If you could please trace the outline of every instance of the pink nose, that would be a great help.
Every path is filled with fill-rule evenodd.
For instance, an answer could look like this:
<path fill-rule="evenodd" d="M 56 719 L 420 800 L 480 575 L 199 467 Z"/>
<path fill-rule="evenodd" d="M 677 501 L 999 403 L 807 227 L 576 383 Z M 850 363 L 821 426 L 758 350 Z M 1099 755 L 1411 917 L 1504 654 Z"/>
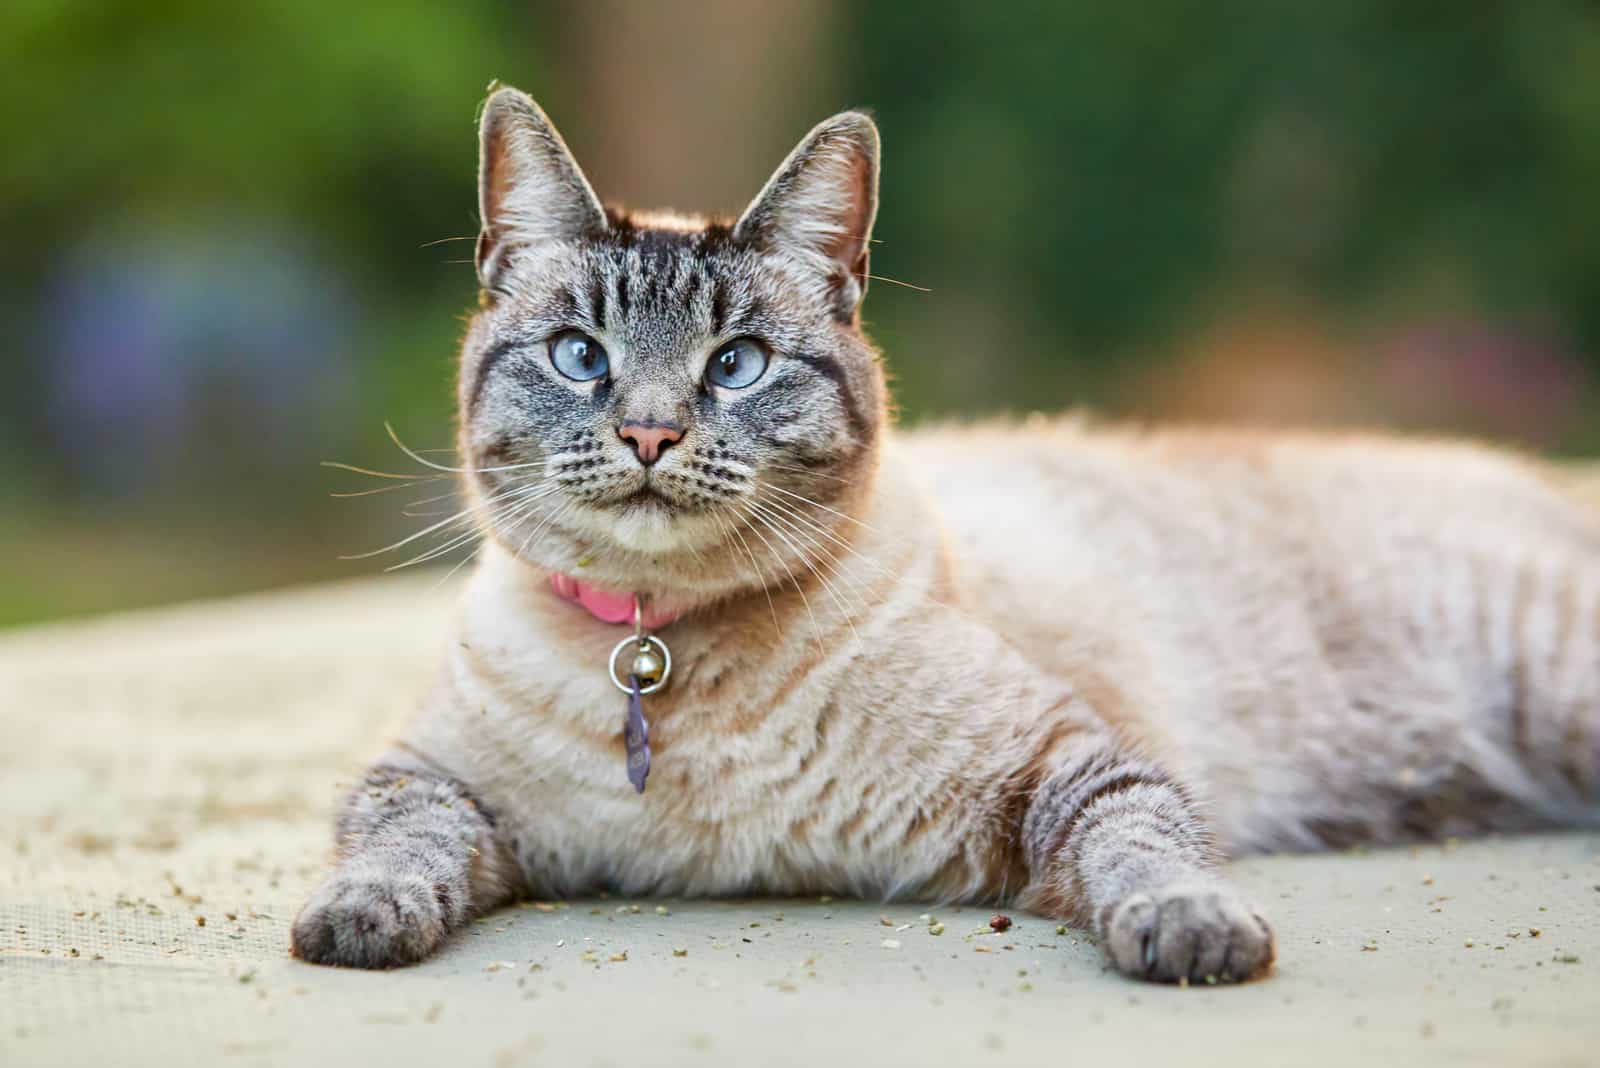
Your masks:
<path fill-rule="evenodd" d="M 683 433 L 681 427 L 671 424 L 651 422 L 625 422 L 618 428 L 618 435 L 631 444 L 639 460 L 647 466 L 653 464 L 670 445 L 681 440 Z"/>

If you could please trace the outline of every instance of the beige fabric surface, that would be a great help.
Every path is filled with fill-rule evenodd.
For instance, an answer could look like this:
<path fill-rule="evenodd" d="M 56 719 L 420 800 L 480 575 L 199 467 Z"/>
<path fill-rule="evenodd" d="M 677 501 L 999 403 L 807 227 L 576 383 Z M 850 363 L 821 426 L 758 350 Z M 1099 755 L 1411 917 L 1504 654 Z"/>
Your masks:
<path fill-rule="evenodd" d="M 930 935 L 922 906 L 819 901 L 671 903 L 608 901 L 507 909 L 476 924 L 435 961 L 388 975 L 313 969 L 286 957 L 286 925 L 326 864 L 330 805 L 425 687 L 447 628 L 454 590 L 433 576 L 346 584 L 0 634 L 0 1065 L 353 1064 L 1059 1064 L 1127 1054 L 1197 1063 L 1445 1063 L 1592 1064 L 1600 1062 L 1600 835 L 1551 836 L 1382 853 L 1245 860 L 1233 873 L 1266 907 L 1281 932 L 1280 965 L 1272 979 L 1237 989 L 1148 988 L 1109 975 L 1082 936 L 1020 913 L 1006 935 L 984 934 L 988 911 L 935 909 L 945 933 Z"/>

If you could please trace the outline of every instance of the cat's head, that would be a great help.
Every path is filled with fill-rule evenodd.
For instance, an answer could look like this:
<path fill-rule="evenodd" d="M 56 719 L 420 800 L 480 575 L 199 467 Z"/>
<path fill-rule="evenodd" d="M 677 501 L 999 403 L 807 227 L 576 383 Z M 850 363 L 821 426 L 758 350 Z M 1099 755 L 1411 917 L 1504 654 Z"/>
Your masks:
<path fill-rule="evenodd" d="M 490 537 L 532 564 L 613 588 L 658 591 L 691 599 L 716 596 L 819 560 L 872 477 L 887 405 L 883 371 L 859 324 L 878 181 L 878 136 L 867 115 L 848 111 L 821 123 L 799 144 L 736 222 L 621 213 L 603 206 L 548 118 L 526 94 L 504 87 L 490 96 L 481 119 L 480 216 L 476 261 L 484 298 L 464 340 L 459 377 L 460 450 L 481 523 Z"/>

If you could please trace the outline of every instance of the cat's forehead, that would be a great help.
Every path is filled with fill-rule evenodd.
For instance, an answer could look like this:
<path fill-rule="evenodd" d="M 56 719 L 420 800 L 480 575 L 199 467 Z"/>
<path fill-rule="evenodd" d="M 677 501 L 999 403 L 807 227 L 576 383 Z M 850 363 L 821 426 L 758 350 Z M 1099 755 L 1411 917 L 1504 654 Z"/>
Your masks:
<path fill-rule="evenodd" d="M 784 265 L 735 240 L 728 224 L 679 216 L 617 216 L 606 232 L 572 244 L 546 258 L 529 263 L 530 271 L 519 280 L 516 318 L 532 329 L 572 328 L 622 340 L 645 349 L 672 348 L 708 337 L 726 337 L 747 333 L 782 336 L 793 319 L 805 317 L 807 311 L 785 278 Z"/>
<path fill-rule="evenodd" d="M 710 221 L 696 226 L 672 216 L 668 225 L 642 225 L 631 219 L 614 220 L 609 230 L 586 243 L 578 265 L 587 276 L 597 315 L 611 324 L 680 318 L 687 312 L 701 313 L 713 304 L 722 307 L 751 288 L 760 272 L 755 256 L 734 242 L 728 226 Z"/>

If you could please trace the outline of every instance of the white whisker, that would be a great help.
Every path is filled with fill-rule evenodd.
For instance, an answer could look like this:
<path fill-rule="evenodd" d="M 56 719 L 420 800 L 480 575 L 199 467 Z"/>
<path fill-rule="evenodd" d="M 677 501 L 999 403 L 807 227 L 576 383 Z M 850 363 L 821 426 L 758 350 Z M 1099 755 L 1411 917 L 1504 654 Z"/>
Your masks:
<path fill-rule="evenodd" d="M 416 474 L 403 474 L 379 471 L 337 461 L 322 460 L 319 465 L 327 468 L 343 470 L 371 477 L 399 480 L 403 480 L 413 483 L 417 483 L 437 480 L 443 476 L 438 475 Z"/>
<path fill-rule="evenodd" d="M 338 558 L 344 560 L 361 560 L 384 554 L 412 543 L 441 529 L 460 522 L 470 516 L 471 507 L 469 506 L 452 515 L 382 548 L 358 554 L 344 555 Z"/>
<path fill-rule="evenodd" d="M 534 539 L 539 536 L 560 516 L 564 514 L 575 506 L 575 502 L 569 498 L 542 520 L 521 544 L 517 551 L 517 556 L 523 559 L 530 548 L 530 543 L 537 547 Z"/>
<path fill-rule="evenodd" d="M 759 512 L 752 510 L 752 515 L 789 548 L 795 552 L 802 563 L 823 588 L 840 612 L 855 638 L 859 639 L 854 626 L 852 615 L 833 586 L 814 564 L 808 554 L 792 540 L 774 523 Z"/>
<path fill-rule="evenodd" d="M 768 468 L 796 473 L 806 476 L 824 479 L 843 484 L 849 484 L 849 480 L 839 476 L 828 474 L 808 468 L 795 465 L 782 464 L 771 461 L 762 461 L 761 466 Z"/>
<path fill-rule="evenodd" d="M 775 510 L 805 525 L 847 552 L 879 577 L 893 577 L 891 573 L 880 564 L 857 551 L 853 545 L 825 526 L 799 511 L 795 506 L 779 500 L 768 498 L 762 502 L 767 507 Z"/>
<path fill-rule="evenodd" d="M 822 641 L 822 632 L 811 606 L 802 586 L 786 562 L 767 539 L 755 526 L 750 525 L 746 528 L 761 540 L 775 560 L 789 577 L 801 599 L 812 625 L 813 634 L 823 655 L 826 651 Z M 760 519 L 748 511 L 747 516 Z"/>
<path fill-rule="evenodd" d="M 866 277 L 873 280 L 877 280 L 896 285 L 924 293 L 932 293 L 930 288 L 918 285 L 901 280 L 875 274 L 868 274 Z"/>
<path fill-rule="evenodd" d="M 753 507 L 771 522 L 780 524 L 820 557 L 826 559 L 826 568 L 833 578 L 843 581 L 854 598 L 859 609 L 865 611 L 868 603 L 858 579 L 844 568 L 838 558 L 828 547 L 795 523 L 792 519 L 773 509 L 770 502 L 751 501 Z M 813 569 L 820 581 L 826 586 L 833 586 L 830 578 L 823 575 L 820 571 Z"/>
<path fill-rule="evenodd" d="M 356 498 L 402 490 L 411 489 L 427 483 L 443 480 L 445 476 L 438 475 L 421 477 L 410 481 L 382 486 L 359 491 L 337 491 L 328 493 L 331 498 L 343 499 Z"/>
<path fill-rule="evenodd" d="M 836 510 L 811 499 L 770 483 L 762 482 L 758 480 L 756 485 L 778 492 L 853 523 L 873 533 L 878 533 L 874 528 L 862 521 L 841 511 Z"/>
<path fill-rule="evenodd" d="M 469 504 L 459 511 L 410 535 L 382 548 L 363 553 L 340 556 L 341 560 L 356 560 L 365 559 L 395 550 L 454 524 L 469 520 L 474 506 Z M 489 499 L 486 504 L 507 496 L 524 487 L 515 487 L 504 491 Z"/>
<path fill-rule="evenodd" d="M 386 572 L 393 572 L 432 561 L 448 554 L 452 551 L 480 537 L 480 531 L 474 526 L 462 533 L 453 536 L 446 542 L 425 551 L 404 561 L 384 567 Z"/>
<path fill-rule="evenodd" d="M 770 590 L 760 572 L 759 565 L 746 544 L 745 551 L 750 559 L 756 584 L 761 590 L 766 598 L 777 635 L 782 640 L 782 629 Z M 717 522 L 719 529 L 723 531 L 723 542 L 732 547 L 731 533 L 736 533 L 731 522 L 725 523 L 722 517 L 713 511 L 712 518 Z"/>
<path fill-rule="evenodd" d="M 402 509 L 402 514 L 408 516 L 425 516 L 446 514 L 443 512 L 417 512 L 412 510 L 423 505 L 431 504 L 443 501 L 459 499 L 461 495 L 457 490 L 447 493 L 437 495 L 408 502 Z"/>
<path fill-rule="evenodd" d="M 489 525 L 503 521 L 507 513 L 516 514 L 555 489 L 536 483 L 530 486 L 523 486 L 491 498 L 491 502 L 499 502 L 498 507 L 492 509 L 484 524 Z M 447 543 L 429 549 L 406 561 L 387 567 L 385 571 L 395 571 L 439 558 L 480 536 L 481 532 L 470 504 L 460 515 L 473 521 L 464 533 L 452 536 Z"/>
<path fill-rule="evenodd" d="M 404 443 L 398 436 L 391 424 L 386 421 L 384 425 L 389 436 L 396 446 L 417 463 L 436 471 L 458 474 L 469 474 L 518 470 L 543 464 L 544 459 L 517 464 L 488 467 L 453 467 L 439 464 L 427 459 Z"/>

